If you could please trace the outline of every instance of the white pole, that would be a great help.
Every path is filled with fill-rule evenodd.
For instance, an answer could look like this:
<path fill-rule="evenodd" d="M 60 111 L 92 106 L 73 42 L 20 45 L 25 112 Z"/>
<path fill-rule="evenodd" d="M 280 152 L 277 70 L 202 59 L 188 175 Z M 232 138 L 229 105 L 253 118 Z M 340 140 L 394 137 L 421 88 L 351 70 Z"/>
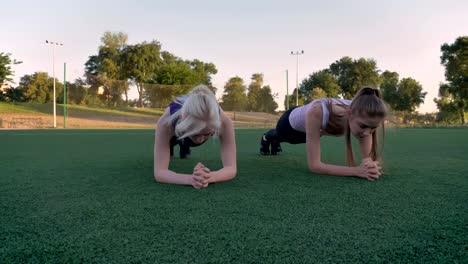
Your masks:
<path fill-rule="evenodd" d="M 289 99 L 288 84 L 288 70 L 286 70 L 286 107 L 285 111 L 289 110 Z"/>
<path fill-rule="evenodd" d="M 304 53 L 303 49 L 301 52 L 297 51 L 295 52 L 291 51 L 291 55 L 296 55 L 296 106 L 298 106 L 298 56 L 304 54 Z"/>
<path fill-rule="evenodd" d="M 56 114 L 56 89 L 55 72 L 55 45 L 51 45 L 53 46 L 53 117 L 54 121 L 53 126 L 55 128 L 57 127 Z"/>
<path fill-rule="evenodd" d="M 298 106 L 298 54 L 296 54 L 296 106 Z"/>
<path fill-rule="evenodd" d="M 53 127 L 55 128 L 57 127 L 56 114 L 56 88 L 55 69 L 55 46 L 63 46 L 63 43 L 53 42 L 46 40 L 46 43 L 52 45 L 53 53 L 53 121 Z"/>

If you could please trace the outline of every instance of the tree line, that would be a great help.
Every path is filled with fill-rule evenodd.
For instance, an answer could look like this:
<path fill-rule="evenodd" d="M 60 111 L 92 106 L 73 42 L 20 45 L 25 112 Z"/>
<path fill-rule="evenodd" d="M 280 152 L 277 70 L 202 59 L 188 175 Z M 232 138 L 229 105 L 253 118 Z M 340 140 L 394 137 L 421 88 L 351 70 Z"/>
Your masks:
<path fill-rule="evenodd" d="M 205 84 L 215 93 L 217 88 L 213 86 L 211 77 L 218 72 L 216 66 L 212 63 L 208 63 L 197 59 L 191 60 L 185 60 L 167 51 L 162 50 L 162 44 L 156 40 L 131 45 L 127 43 L 128 38 L 127 34 L 120 32 L 105 32 L 101 38 L 97 54 L 90 55 L 84 66 L 84 76 L 72 82 L 67 82 L 67 94 L 68 102 L 75 104 L 106 106 L 128 106 L 151 107 L 159 108 L 164 107 L 177 96 L 187 93 L 194 85 Z M 11 88 L 0 94 L 0 100 L 7 101 L 46 103 L 52 101 L 53 79 L 46 72 L 37 72 L 32 74 L 21 77 L 18 86 Z M 0 62 L 2 82 L 12 81 L 11 65 L 21 62 L 11 61 L 10 54 L 1 53 Z M 265 87 L 262 91 L 262 98 L 269 101 L 261 102 L 262 108 L 254 107 L 249 109 L 256 111 L 266 110 L 273 113 L 277 108 L 270 87 Z M 57 103 L 63 103 L 63 83 L 56 82 Z M 128 92 L 131 86 L 135 87 L 139 97 L 135 100 L 129 100 Z M 227 81 L 226 87 L 231 86 L 231 81 Z M 229 111 L 230 103 L 225 104 Z M 257 79 L 256 84 L 264 81 Z"/>
<path fill-rule="evenodd" d="M 348 99 L 352 99 L 358 90 L 365 86 L 378 87 L 382 90 L 383 97 L 393 111 L 398 111 L 412 113 L 423 101 L 428 92 L 424 92 L 421 84 L 416 80 L 409 77 L 400 79 L 398 73 L 386 70 L 382 72 L 378 69 L 376 61 L 372 59 L 358 58 L 360 59 L 353 59 L 349 57 L 344 57 L 332 63 L 328 68 L 313 73 L 303 80 L 299 87 L 299 104 L 305 104 L 317 98 L 324 97 L 338 97 Z M 293 105 L 294 97 L 289 99 L 289 105 Z"/>
<path fill-rule="evenodd" d="M 439 97 L 434 99 L 438 109 L 436 114 L 416 115 L 415 110 L 424 100 L 427 94 L 420 83 L 411 77 L 401 78 L 397 72 L 386 70 L 382 72 L 378 69 L 376 61 L 372 59 L 343 57 L 331 64 L 328 68 L 312 73 L 300 83 L 298 92 L 299 96 L 299 105 L 305 104 L 317 98 L 324 97 L 339 97 L 347 99 L 351 99 L 358 89 L 364 86 L 380 87 L 385 100 L 396 115 L 402 116 L 402 119 L 410 119 L 423 122 L 465 123 L 465 114 L 468 110 L 468 36 L 460 36 L 452 44 L 444 43 L 441 47 L 441 63 L 445 68 L 445 81 L 439 84 Z M 285 107 L 288 99 L 290 106 L 295 105 L 295 99 L 296 89 L 291 96 L 284 98 Z"/>
<path fill-rule="evenodd" d="M 90 105 L 115 106 L 164 107 L 177 96 L 188 92 L 194 85 L 205 84 L 216 94 L 217 88 L 212 85 L 212 76 L 218 72 L 214 63 L 204 62 L 197 59 L 191 60 L 182 59 L 171 53 L 163 50 L 160 42 L 156 40 L 134 44 L 127 44 L 128 35 L 121 32 L 104 32 L 97 54 L 91 55 L 85 63 L 85 75 L 72 82 L 67 82 L 67 95 L 70 103 Z M 351 99 L 358 89 L 364 86 L 380 87 L 386 101 L 393 111 L 405 113 L 408 118 L 415 114 L 415 110 L 424 100 L 427 94 L 420 83 L 411 77 L 401 78 L 397 72 L 387 70 L 383 71 L 379 70 L 374 59 L 343 57 L 330 64 L 327 68 L 312 73 L 301 82 L 298 88 L 299 106 L 321 97 L 338 97 Z M 433 98 L 439 110 L 434 120 L 450 123 L 458 122 L 465 123 L 465 113 L 468 109 L 468 36 L 460 36 L 452 44 L 444 43 L 441 47 L 441 63 L 445 68 L 445 81 L 439 85 L 439 98 Z M 225 84 L 220 104 L 225 110 L 273 112 L 279 107 L 275 100 L 278 95 L 274 93 L 269 85 L 264 85 L 263 73 L 253 73 L 248 85 L 238 76 L 230 78 Z M 38 72 L 21 77 L 18 86 L 4 89 L 0 93 L 0 101 L 29 102 L 46 103 L 52 101 L 52 88 L 53 80 L 47 73 Z M 11 66 L 22 62 L 11 59 L 11 54 L 0 52 L 0 83 L 12 82 L 13 73 Z M 291 95 L 284 98 L 284 107 L 296 105 L 295 89 Z M 63 83 L 56 82 L 57 102 L 63 103 Z M 135 100 L 129 100 L 128 93 L 131 86 L 136 88 L 139 97 Z"/>

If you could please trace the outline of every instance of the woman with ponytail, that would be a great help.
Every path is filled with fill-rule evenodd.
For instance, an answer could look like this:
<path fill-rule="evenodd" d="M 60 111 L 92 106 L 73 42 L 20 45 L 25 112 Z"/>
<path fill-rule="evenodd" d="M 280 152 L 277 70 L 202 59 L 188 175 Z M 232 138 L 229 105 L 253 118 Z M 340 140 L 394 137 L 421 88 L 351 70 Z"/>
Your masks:
<path fill-rule="evenodd" d="M 176 98 L 165 111 L 158 121 L 155 135 L 154 156 L 154 179 L 159 182 L 186 185 L 191 185 L 195 188 L 199 189 L 208 187 L 209 183 L 231 180 L 237 173 L 235 140 L 233 123 L 227 116 L 220 107 L 212 91 L 203 85 L 199 85 L 192 90 L 189 94 Z M 190 147 L 195 147 L 200 145 L 207 141 L 211 136 L 218 136 L 221 144 L 221 159 L 224 167 L 219 170 L 213 171 L 199 162 L 195 166 L 192 174 L 182 174 L 169 170 L 169 164 L 173 151 L 174 146 L 178 144 L 180 147 L 180 158 L 187 158 L 190 153 Z"/>
<path fill-rule="evenodd" d="M 378 179 L 381 175 L 381 168 L 378 155 L 377 128 L 382 125 L 382 135 L 383 141 L 385 136 L 384 129 L 384 120 L 387 115 L 388 110 L 379 90 L 369 87 L 363 87 L 352 100 L 325 98 L 317 99 L 304 106 L 292 108 L 285 112 L 279 120 L 276 127 L 263 135 L 260 144 L 260 155 L 277 155 L 282 150 L 279 142 L 287 142 L 293 144 L 306 143 L 308 167 L 314 173 L 342 176 L 355 176 L 367 179 L 371 181 Z M 334 136 L 345 136 L 346 148 L 347 166 L 340 166 L 322 163 L 320 153 L 320 139 L 321 135 Z M 356 166 L 351 143 L 351 133 L 359 142 L 362 160 L 360 165 Z"/>

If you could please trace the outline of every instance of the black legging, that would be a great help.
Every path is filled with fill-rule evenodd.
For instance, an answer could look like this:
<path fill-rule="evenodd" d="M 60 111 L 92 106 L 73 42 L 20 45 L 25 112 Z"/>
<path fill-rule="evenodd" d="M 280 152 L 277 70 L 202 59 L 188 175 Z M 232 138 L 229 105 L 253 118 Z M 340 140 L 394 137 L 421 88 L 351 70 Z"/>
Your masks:
<path fill-rule="evenodd" d="M 276 129 L 272 129 L 268 131 L 265 135 L 266 139 L 271 142 L 286 142 L 292 144 L 297 144 L 306 143 L 306 133 L 298 131 L 293 129 L 289 121 L 290 112 L 297 107 L 293 107 L 284 113 L 280 118 L 277 123 Z"/>
<path fill-rule="evenodd" d="M 170 141 L 170 156 L 173 156 L 174 154 L 174 147 L 175 145 L 179 145 L 180 149 L 180 156 L 182 157 L 186 157 L 188 153 L 189 155 L 190 153 L 190 147 L 196 147 L 201 145 L 205 143 L 208 139 L 208 137 L 206 140 L 199 144 L 195 144 L 189 137 L 182 139 L 177 139 L 177 137 L 175 136 L 173 136 Z"/>

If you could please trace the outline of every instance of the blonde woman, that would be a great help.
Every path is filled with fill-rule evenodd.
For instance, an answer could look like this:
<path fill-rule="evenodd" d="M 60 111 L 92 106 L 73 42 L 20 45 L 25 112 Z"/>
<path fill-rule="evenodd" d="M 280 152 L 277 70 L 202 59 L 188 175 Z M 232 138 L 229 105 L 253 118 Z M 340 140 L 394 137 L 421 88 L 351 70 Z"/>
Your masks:
<path fill-rule="evenodd" d="M 220 107 L 212 91 L 203 85 L 199 85 L 192 90 L 189 94 L 179 97 L 170 104 L 158 121 L 155 135 L 154 156 L 154 177 L 156 181 L 164 183 L 170 183 L 184 185 L 191 185 L 195 188 L 199 189 L 208 187 L 210 183 L 226 181 L 234 178 L 237 172 L 235 139 L 233 123 Z M 179 173 L 169 170 L 169 164 L 173 151 L 174 144 L 179 144 L 181 148 L 181 158 L 186 158 L 190 152 L 190 147 L 195 147 L 200 145 L 207 141 L 211 136 L 218 136 L 221 144 L 221 157 L 223 168 L 213 171 L 199 162 L 195 165 L 192 174 L 185 174 Z"/>
<path fill-rule="evenodd" d="M 306 105 L 293 108 L 284 113 L 277 123 L 276 129 L 272 129 L 263 135 L 260 144 L 260 155 L 277 155 L 282 150 L 279 142 L 287 142 L 293 144 L 306 143 L 308 167 L 314 173 L 342 176 L 355 176 L 367 179 L 371 181 L 376 180 L 381 176 L 381 167 L 378 160 L 377 141 L 377 128 L 382 126 L 384 139 L 384 120 L 387 115 L 388 110 L 379 90 L 369 87 L 365 87 L 358 91 L 352 101 L 332 98 L 323 98 L 317 99 Z M 345 135 L 346 141 L 346 153 L 348 166 L 339 166 L 325 163 L 321 161 L 321 148 L 320 139 L 321 135 L 334 136 L 340 136 Z M 351 144 L 351 133 L 359 142 L 362 160 L 360 165 L 356 167 Z"/>

